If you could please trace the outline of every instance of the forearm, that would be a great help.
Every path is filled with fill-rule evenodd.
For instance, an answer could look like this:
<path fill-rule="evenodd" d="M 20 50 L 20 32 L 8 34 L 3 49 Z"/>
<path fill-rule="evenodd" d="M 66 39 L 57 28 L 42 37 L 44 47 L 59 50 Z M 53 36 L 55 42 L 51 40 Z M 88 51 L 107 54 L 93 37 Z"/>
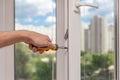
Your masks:
<path fill-rule="evenodd" d="M 5 32 L 0 32 L 0 48 L 6 46 L 20 42 L 24 42 L 25 40 L 24 36 L 22 35 L 24 34 L 23 31 L 7 31 Z"/>

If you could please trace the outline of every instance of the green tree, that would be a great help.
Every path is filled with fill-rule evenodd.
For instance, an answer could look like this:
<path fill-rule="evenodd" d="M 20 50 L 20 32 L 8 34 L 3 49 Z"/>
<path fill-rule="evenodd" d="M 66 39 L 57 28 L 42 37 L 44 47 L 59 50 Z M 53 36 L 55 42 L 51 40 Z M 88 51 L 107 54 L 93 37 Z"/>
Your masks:
<path fill-rule="evenodd" d="M 35 69 L 36 69 L 34 73 L 33 72 L 34 77 L 33 78 L 37 80 L 52 80 L 52 62 L 53 54 L 45 54 L 40 56 L 36 59 L 35 64 Z M 45 62 L 41 60 L 43 58 L 48 58 L 49 61 L 47 62 Z M 32 78 L 32 80 L 33 80 L 33 79 Z"/>
<path fill-rule="evenodd" d="M 30 74 L 29 75 L 29 71 L 26 70 L 27 66 L 26 65 L 29 60 L 29 56 L 26 54 L 25 53 L 23 49 L 22 50 L 23 46 L 22 44 L 18 44 L 16 45 L 15 54 L 15 72 L 16 78 L 20 78 L 25 79 L 29 78 Z"/>
<path fill-rule="evenodd" d="M 86 51 L 82 51 L 81 54 L 81 70 L 82 80 L 107 80 L 109 77 L 109 80 L 115 80 L 113 79 L 114 77 L 114 71 L 112 68 L 110 71 L 109 67 L 114 66 L 114 56 L 113 52 L 103 53 L 91 53 Z"/>

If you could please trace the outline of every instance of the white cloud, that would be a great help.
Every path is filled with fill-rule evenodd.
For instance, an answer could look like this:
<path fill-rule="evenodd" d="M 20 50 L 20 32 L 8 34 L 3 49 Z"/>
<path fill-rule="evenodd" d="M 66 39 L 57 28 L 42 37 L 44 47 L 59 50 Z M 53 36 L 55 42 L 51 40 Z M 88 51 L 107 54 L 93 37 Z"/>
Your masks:
<path fill-rule="evenodd" d="M 47 16 L 46 22 L 51 22 L 55 23 L 56 21 L 56 17 L 54 16 L 49 16 L 48 18 Z"/>
<path fill-rule="evenodd" d="M 112 24 L 110 23 L 115 24 L 113 23 L 114 21 L 114 13 L 113 12 L 109 14 L 106 16 L 106 19 L 108 20 L 108 24 L 109 23 Z"/>
<path fill-rule="evenodd" d="M 15 19 L 15 22 L 18 23 L 18 19 Z"/>
<path fill-rule="evenodd" d="M 95 1 L 93 0 L 84 0 L 81 2 L 86 2 L 93 3 Z"/>
<path fill-rule="evenodd" d="M 26 0 L 26 4 L 28 4 L 32 6 L 35 6 L 38 11 L 38 14 L 43 15 L 48 14 L 46 13 L 52 12 L 55 7 L 55 2 L 54 4 L 53 0 Z"/>
<path fill-rule="evenodd" d="M 32 17 L 37 16 L 44 16 L 49 13 L 53 12 L 53 10 L 54 10 L 56 6 L 54 5 L 56 5 L 54 1 L 52 0 L 16 0 L 15 2 L 15 6 L 16 18 L 19 20 L 25 20 L 23 19 L 31 17 L 32 20 Z"/>
<path fill-rule="evenodd" d="M 30 17 L 29 17 L 24 20 L 27 22 L 32 22 L 34 20 Z"/>

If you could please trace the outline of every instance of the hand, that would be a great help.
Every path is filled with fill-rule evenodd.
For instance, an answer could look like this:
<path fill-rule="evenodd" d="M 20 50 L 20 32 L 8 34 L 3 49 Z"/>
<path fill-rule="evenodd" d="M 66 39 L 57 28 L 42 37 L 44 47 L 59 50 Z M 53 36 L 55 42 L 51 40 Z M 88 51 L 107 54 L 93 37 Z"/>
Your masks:
<path fill-rule="evenodd" d="M 30 44 L 29 43 L 29 47 L 33 52 L 39 52 L 40 54 L 44 53 L 44 50 L 40 50 L 38 51 L 37 48 L 39 47 L 34 46 Z"/>
<path fill-rule="evenodd" d="M 51 47 L 49 48 L 53 47 L 53 45 L 49 37 L 46 35 L 41 34 L 36 32 L 30 31 L 26 31 L 22 32 L 25 34 L 24 38 L 25 36 L 24 41 L 25 43 L 29 44 L 29 48 L 34 52 L 37 52 L 37 48 L 40 47 Z M 38 52 L 42 53 L 45 51 L 40 51 Z"/>

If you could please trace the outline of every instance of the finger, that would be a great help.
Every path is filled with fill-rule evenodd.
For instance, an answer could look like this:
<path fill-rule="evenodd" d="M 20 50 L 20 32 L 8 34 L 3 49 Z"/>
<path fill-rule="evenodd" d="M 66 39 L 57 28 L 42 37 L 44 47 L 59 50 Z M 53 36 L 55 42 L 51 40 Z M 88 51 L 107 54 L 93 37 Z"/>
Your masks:
<path fill-rule="evenodd" d="M 50 50 L 45 50 L 48 51 Z"/>
<path fill-rule="evenodd" d="M 40 54 L 43 54 L 44 51 L 39 51 Z"/>
<path fill-rule="evenodd" d="M 37 52 L 37 48 L 35 47 L 33 47 L 32 50 L 33 52 Z"/>

